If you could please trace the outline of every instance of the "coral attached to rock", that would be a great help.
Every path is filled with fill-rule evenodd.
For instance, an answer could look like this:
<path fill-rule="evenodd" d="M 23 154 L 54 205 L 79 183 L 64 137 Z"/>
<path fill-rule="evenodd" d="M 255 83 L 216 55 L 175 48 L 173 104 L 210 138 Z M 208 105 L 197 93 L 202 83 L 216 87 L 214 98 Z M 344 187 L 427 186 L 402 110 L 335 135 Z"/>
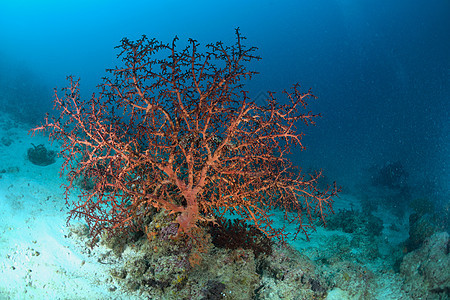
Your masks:
<path fill-rule="evenodd" d="M 27 154 L 29 161 L 36 165 L 42 166 L 46 166 L 51 164 L 55 162 L 56 152 L 51 150 L 47 150 L 43 144 L 36 146 L 33 143 L 33 148 L 29 148 L 27 152 Z"/>

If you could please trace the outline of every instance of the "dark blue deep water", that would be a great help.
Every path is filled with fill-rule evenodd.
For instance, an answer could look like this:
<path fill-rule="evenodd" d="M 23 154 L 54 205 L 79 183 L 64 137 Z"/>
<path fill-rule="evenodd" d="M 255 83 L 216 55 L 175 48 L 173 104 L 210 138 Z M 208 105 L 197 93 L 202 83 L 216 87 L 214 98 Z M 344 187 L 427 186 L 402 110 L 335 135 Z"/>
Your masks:
<path fill-rule="evenodd" d="M 45 1 L 3 0 L 0 5 L 0 89 L 2 109 L 34 125 L 40 122 L 44 113 L 51 108 L 52 88 L 66 86 L 65 76 L 72 75 L 81 78 L 83 95 L 90 95 L 105 74 L 104 70 L 115 66 L 117 52 L 114 48 L 124 36 L 134 40 L 144 34 L 169 43 L 176 34 L 180 39 L 180 46 L 192 37 L 203 44 L 219 41 L 231 44 L 234 40 L 234 29 L 239 26 L 249 46 L 257 46 L 262 60 L 248 67 L 261 73 L 245 86 L 254 98 L 269 90 L 278 92 L 298 82 L 306 89 L 311 87 L 319 99 L 310 105 L 312 111 L 323 114 L 316 127 L 302 128 L 305 132 L 304 144 L 308 150 L 294 153 L 293 160 L 306 170 L 322 168 L 330 181 L 335 180 L 345 189 L 350 189 L 370 175 L 370 169 L 378 169 L 398 161 L 407 173 L 409 183 L 420 196 L 432 197 L 437 201 L 448 201 L 450 157 L 450 3 L 446 1 L 370 1 L 222 1 Z"/>

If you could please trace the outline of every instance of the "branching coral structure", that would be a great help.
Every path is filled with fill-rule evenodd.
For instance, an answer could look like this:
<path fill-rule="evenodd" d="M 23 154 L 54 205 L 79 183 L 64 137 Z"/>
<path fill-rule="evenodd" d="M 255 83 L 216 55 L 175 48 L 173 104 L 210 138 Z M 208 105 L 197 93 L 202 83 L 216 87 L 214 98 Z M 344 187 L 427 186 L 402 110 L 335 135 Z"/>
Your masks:
<path fill-rule="evenodd" d="M 124 38 L 118 48 L 122 65 L 106 71 L 108 75 L 99 86 L 99 92 L 86 100 L 81 98 L 79 80 L 69 76 L 70 85 L 62 90 L 62 95 L 55 89 L 55 107 L 59 115 L 55 117 L 47 116 L 44 123 L 32 131 L 48 130 L 51 139 L 62 141 L 63 173 L 67 172 L 68 182 L 65 188 L 66 199 L 72 207 L 69 218 L 85 218 L 94 239 L 105 230 L 114 235 L 143 229 L 145 220 L 155 209 L 163 209 L 173 216 L 177 229 L 176 235 L 195 237 L 196 227 L 203 222 L 210 222 L 229 213 L 254 226 L 270 238 L 277 237 L 284 241 L 289 234 L 285 229 L 274 226 L 271 216 L 273 208 L 282 210 L 287 221 L 297 224 L 295 236 L 313 229 L 317 220 L 324 219 L 332 210 L 333 199 L 337 192 L 336 184 L 322 191 L 316 185 L 321 172 L 303 175 L 286 156 L 294 146 L 302 148 L 302 133 L 298 131 L 297 124 L 312 125 L 317 115 L 307 111 L 307 101 L 316 97 L 310 91 L 302 92 L 298 83 L 282 94 L 285 104 L 278 101 L 274 93 L 268 91 L 266 104 L 260 105 L 251 100 L 242 83 L 257 73 L 245 68 L 250 61 L 261 59 L 255 53 L 257 48 L 244 46 L 245 39 L 237 28 L 235 45 L 227 46 L 220 42 L 209 44 L 200 52 L 200 43 L 191 39 L 185 48 L 178 50 L 176 37 L 168 45 L 145 36 L 135 41 Z M 91 178 L 93 188 L 81 191 L 79 199 L 72 202 L 67 195 L 74 189 L 74 182 L 81 177 Z"/>

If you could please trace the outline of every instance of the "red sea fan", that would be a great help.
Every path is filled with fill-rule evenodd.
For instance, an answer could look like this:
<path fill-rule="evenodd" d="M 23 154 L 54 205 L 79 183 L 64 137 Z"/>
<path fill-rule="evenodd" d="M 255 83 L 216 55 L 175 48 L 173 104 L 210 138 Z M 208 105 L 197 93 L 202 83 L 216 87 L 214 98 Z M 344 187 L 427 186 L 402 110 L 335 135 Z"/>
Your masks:
<path fill-rule="evenodd" d="M 294 145 L 301 147 L 302 133 L 297 131 L 297 123 L 314 124 L 315 115 L 306 110 L 307 100 L 315 98 L 310 91 L 302 93 L 298 84 L 283 93 L 287 104 L 280 104 L 274 93 L 268 92 L 267 105 L 259 105 L 251 100 L 241 81 L 252 77 L 256 73 L 245 69 L 245 63 L 261 59 L 255 55 L 256 48 L 243 46 L 244 38 L 236 29 L 236 44 L 227 47 L 220 42 L 209 44 L 200 52 L 198 41 L 190 40 L 188 46 L 180 50 L 176 47 L 177 37 L 169 45 L 144 36 L 135 42 L 124 38 L 118 47 L 123 64 L 107 71 L 109 75 L 99 87 L 99 93 L 86 100 L 81 99 L 78 80 L 69 77 L 70 84 L 61 95 L 55 90 L 55 108 L 60 112 L 57 118 L 46 117 L 45 124 L 33 130 L 50 129 L 50 138 L 62 141 L 63 171 L 68 171 L 67 195 L 74 187 L 74 182 L 82 176 L 92 179 L 93 189 L 82 191 L 79 200 L 72 203 L 70 218 L 76 217 L 85 219 L 95 239 L 104 229 L 113 235 L 142 229 L 144 220 L 154 208 L 163 209 L 174 215 L 179 234 L 191 235 L 193 229 L 201 222 L 211 222 L 228 212 L 251 224 L 270 238 L 277 237 L 284 240 L 288 233 L 282 228 L 274 228 L 270 210 L 275 208 L 285 210 L 284 219 L 297 224 L 297 233 L 313 228 L 316 220 L 325 218 L 332 208 L 333 196 L 337 194 L 336 186 L 324 191 L 317 187 L 318 174 L 306 178 L 294 167 L 286 156 Z"/>

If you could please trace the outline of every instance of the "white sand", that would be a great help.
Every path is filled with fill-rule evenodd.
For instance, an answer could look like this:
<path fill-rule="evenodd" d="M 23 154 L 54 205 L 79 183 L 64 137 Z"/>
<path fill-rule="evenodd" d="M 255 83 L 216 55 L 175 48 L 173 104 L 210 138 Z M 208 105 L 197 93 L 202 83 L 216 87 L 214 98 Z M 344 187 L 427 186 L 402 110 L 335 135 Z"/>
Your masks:
<path fill-rule="evenodd" d="M 62 160 L 58 158 L 56 163 L 45 167 L 35 165 L 27 160 L 27 149 L 34 145 L 43 144 L 49 149 L 56 149 L 57 145 L 50 145 L 46 137 L 40 136 L 32 137 L 27 134 L 28 128 L 10 124 L 12 123 L 3 115 L 0 122 L 0 138 L 7 137 L 13 140 L 11 146 L 0 145 L 0 170 L 5 169 L 6 173 L 1 174 L 0 185 L 0 299 L 131 299 L 125 294 L 111 282 L 108 270 L 112 265 L 105 265 L 96 261 L 94 254 L 106 250 L 97 248 L 90 254 L 73 239 L 67 237 L 69 230 L 66 226 L 67 209 L 63 197 L 62 180 L 59 176 L 59 170 Z"/>

